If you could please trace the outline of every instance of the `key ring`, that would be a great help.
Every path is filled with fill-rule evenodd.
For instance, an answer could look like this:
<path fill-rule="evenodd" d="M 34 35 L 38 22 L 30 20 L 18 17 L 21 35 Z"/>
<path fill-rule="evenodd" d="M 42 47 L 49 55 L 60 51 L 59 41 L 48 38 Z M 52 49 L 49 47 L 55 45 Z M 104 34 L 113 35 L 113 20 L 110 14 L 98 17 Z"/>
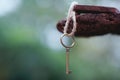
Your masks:
<path fill-rule="evenodd" d="M 75 44 L 75 40 L 73 36 L 69 36 L 69 35 L 70 34 L 66 33 L 62 35 L 60 39 L 61 44 L 66 48 L 72 48 Z M 64 44 L 63 41 L 63 39 L 65 36 L 71 38 L 72 40 L 71 46 L 70 44 L 69 46 Z"/>

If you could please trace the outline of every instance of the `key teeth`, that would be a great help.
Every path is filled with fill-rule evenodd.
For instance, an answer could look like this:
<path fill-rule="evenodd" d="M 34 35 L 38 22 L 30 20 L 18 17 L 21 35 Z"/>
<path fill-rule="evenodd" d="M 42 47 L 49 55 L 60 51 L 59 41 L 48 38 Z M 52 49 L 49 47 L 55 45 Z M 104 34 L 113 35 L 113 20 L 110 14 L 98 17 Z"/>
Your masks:
<path fill-rule="evenodd" d="M 73 73 L 72 72 L 72 70 L 69 70 L 69 74 Z"/>
<path fill-rule="evenodd" d="M 67 75 L 72 73 L 72 70 L 68 70 L 70 71 L 66 72 Z"/>

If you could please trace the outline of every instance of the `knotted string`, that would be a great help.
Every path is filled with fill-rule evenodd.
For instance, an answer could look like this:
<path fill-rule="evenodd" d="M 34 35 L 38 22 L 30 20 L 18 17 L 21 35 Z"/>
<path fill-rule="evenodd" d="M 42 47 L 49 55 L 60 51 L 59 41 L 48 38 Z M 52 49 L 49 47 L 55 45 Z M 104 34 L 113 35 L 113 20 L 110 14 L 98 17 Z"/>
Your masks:
<path fill-rule="evenodd" d="M 76 31 L 76 20 L 75 11 L 73 11 L 74 7 L 74 6 L 78 4 L 77 2 L 73 1 L 71 4 L 71 5 L 68 11 L 67 18 L 64 29 L 63 33 L 64 31 L 64 34 L 67 34 L 70 36 L 74 36 L 74 34 Z M 73 21 L 73 28 L 71 33 L 69 33 L 69 35 L 67 32 L 70 20 L 71 18 Z"/>

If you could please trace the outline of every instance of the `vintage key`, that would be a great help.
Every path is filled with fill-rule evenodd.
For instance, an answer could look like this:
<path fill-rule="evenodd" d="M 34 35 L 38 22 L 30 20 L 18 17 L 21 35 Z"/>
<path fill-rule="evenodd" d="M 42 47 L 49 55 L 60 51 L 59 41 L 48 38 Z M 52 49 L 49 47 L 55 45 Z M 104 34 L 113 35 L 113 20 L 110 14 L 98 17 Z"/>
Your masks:
<path fill-rule="evenodd" d="M 68 76 L 71 72 L 71 70 L 69 70 L 69 52 L 71 48 L 75 45 L 75 41 L 74 36 L 70 36 L 66 33 L 67 34 L 63 34 L 60 39 L 60 41 L 64 48 L 65 46 L 66 50 L 66 73 Z M 72 40 L 72 41 L 71 45 L 66 45 L 63 40 L 64 37 L 67 37 Z"/>

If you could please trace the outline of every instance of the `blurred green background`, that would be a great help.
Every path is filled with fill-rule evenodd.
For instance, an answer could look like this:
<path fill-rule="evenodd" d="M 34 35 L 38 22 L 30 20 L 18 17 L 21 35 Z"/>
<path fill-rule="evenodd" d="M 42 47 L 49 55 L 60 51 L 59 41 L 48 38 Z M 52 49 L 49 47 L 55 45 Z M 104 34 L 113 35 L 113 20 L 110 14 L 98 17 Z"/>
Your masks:
<path fill-rule="evenodd" d="M 66 17 L 67 11 L 70 5 L 70 3 L 74 0 L 0 0 L 0 80 L 66 80 L 65 69 L 65 50 L 61 45 L 59 41 L 59 40 L 61 33 L 58 32 L 56 28 L 56 23 L 60 20 Z M 70 53 L 70 67 L 73 71 L 73 73 L 69 76 L 71 80 L 120 80 L 120 41 L 120 37 L 115 35 L 112 35 L 108 34 L 108 35 L 96 37 L 86 38 L 76 38 L 76 43 L 77 43 Z M 120 0 L 75 0 L 82 4 L 99 5 L 104 6 L 108 6 L 115 7 L 119 9 L 120 9 Z"/>

